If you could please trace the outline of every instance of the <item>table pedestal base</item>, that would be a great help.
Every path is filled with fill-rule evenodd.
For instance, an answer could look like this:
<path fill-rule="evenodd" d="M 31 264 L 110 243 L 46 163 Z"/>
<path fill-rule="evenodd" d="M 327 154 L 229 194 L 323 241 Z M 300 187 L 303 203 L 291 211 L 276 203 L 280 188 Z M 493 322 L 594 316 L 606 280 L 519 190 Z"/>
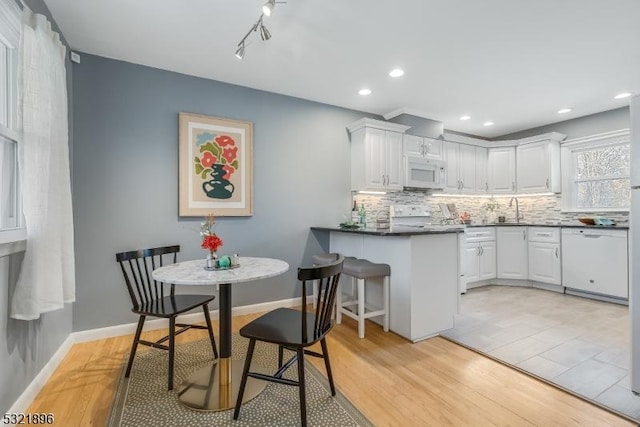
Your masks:
<path fill-rule="evenodd" d="M 232 364 L 230 358 L 222 358 L 215 361 L 196 372 L 183 381 L 178 390 L 179 400 L 184 405 L 196 410 L 205 411 L 220 411 L 234 408 L 240 386 L 244 364 L 244 360 L 234 360 Z M 243 399 L 244 404 L 262 392 L 266 386 L 266 382 L 248 377 Z M 272 372 L 268 369 L 260 366 L 252 366 L 250 371 L 268 374 Z"/>

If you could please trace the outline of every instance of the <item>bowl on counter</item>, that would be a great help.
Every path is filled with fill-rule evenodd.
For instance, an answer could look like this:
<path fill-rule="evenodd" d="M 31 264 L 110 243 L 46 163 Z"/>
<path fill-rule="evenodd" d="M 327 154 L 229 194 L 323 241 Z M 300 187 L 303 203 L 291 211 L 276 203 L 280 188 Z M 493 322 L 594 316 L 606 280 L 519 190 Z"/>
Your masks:
<path fill-rule="evenodd" d="M 582 223 L 586 225 L 595 225 L 595 220 L 592 218 L 582 217 L 584 218 L 578 218 L 578 220 Z"/>

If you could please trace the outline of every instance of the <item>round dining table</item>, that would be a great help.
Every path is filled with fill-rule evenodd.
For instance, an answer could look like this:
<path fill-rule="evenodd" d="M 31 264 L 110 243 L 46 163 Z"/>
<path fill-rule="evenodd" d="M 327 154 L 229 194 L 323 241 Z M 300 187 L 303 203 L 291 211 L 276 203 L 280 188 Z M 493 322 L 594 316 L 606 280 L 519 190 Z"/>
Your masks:
<path fill-rule="evenodd" d="M 258 280 L 283 274 L 290 268 L 288 263 L 278 259 L 255 257 L 241 257 L 238 265 L 230 268 L 206 270 L 206 260 L 202 259 L 181 262 L 160 267 L 151 273 L 154 280 L 175 285 L 219 286 L 219 359 L 196 372 L 183 381 L 178 390 L 179 400 L 185 405 L 197 410 L 210 411 L 218 411 L 233 408 L 242 375 L 243 361 L 231 362 L 232 348 L 232 285 L 238 283 Z M 257 396 L 265 388 L 265 382 L 249 378 L 246 388 L 243 403 Z"/>

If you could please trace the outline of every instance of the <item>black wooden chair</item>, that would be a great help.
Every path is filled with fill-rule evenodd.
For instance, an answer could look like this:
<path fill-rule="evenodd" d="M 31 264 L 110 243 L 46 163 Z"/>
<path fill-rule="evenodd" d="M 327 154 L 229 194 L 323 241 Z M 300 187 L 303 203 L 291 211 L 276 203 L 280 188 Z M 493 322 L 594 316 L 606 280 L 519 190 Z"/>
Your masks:
<path fill-rule="evenodd" d="M 167 264 L 175 263 L 181 246 L 171 246 L 116 253 L 116 260 L 120 265 L 132 304 L 132 311 L 139 315 L 139 319 L 126 370 L 125 377 L 129 377 L 138 344 L 141 344 L 169 351 L 168 375 L 168 390 L 173 389 L 175 336 L 192 328 L 197 329 L 208 329 L 214 357 L 218 359 L 218 354 L 209 313 L 208 303 L 216 298 L 211 295 L 174 295 L 174 284 L 170 284 L 170 292 L 165 296 L 165 284 L 152 279 L 151 272 L 155 269 Z M 169 328 L 168 335 L 154 342 L 139 339 L 147 316 L 169 318 Z M 207 326 L 176 323 L 176 316 L 198 307 L 202 307 Z M 168 346 L 162 343 L 168 340 Z M 180 328 L 177 332 L 176 325 Z"/>
<path fill-rule="evenodd" d="M 298 279 L 302 284 L 302 311 L 285 308 L 276 309 L 254 320 L 240 329 L 240 335 L 250 339 L 244 367 L 243 374 L 235 406 L 233 419 L 238 418 L 248 377 L 299 387 L 300 409 L 302 426 L 306 426 L 306 409 L 304 359 L 305 354 L 324 359 L 332 396 L 336 395 L 325 337 L 333 327 L 332 313 L 335 303 L 339 279 L 342 269 L 344 257 L 340 255 L 337 260 L 325 265 L 298 269 Z M 249 371 L 255 347 L 256 340 L 275 344 L 279 346 L 278 369 L 274 375 L 268 375 Z M 315 297 L 316 305 L 314 312 L 307 312 L 307 282 L 317 281 L 318 285 Z M 297 361 L 298 381 L 282 378 L 285 371 Z M 284 349 L 292 350 L 296 353 L 290 360 L 283 364 Z M 318 342 L 321 344 L 322 354 L 305 349 Z"/>

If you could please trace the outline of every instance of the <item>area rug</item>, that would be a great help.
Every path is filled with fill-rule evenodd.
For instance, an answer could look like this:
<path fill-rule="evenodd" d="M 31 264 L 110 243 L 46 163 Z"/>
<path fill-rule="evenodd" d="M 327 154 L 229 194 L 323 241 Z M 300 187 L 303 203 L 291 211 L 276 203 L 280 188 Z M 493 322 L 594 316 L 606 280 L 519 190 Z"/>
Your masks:
<path fill-rule="evenodd" d="M 190 409 L 178 401 L 178 385 L 171 391 L 167 390 L 167 371 L 168 355 L 166 351 L 152 349 L 136 354 L 130 377 L 124 378 L 125 365 L 120 376 L 112 409 L 107 423 L 107 427 L 174 426 L 300 426 L 298 387 L 268 383 L 264 391 L 254 399 L 243 405 L 238 421 L 232 420 L 233 410 L 214 412 L 202 412 Z M 322 373 L 308 362 L 305 366 L 306 375 L 307 419 L 309 426 L 373 426 L 338 390 L 335 397 L 331 396 L 328 382 Z M 211 361 L 211 348 L 208 339 L 176 346 L 174 380 L 176 385 Z M 277 346 L 258 342 L 254 355 L 254 362 L 270 368 L 277 367 Z M 249 341 L 234 333 L 232 345 L 233 351 L 232 359 L 243 359 Z M 288 378 L 297 379 L 297 369 L 294 364 L 287 372 Z M 340 372 L 333 372 L 336 377 Z"/>

